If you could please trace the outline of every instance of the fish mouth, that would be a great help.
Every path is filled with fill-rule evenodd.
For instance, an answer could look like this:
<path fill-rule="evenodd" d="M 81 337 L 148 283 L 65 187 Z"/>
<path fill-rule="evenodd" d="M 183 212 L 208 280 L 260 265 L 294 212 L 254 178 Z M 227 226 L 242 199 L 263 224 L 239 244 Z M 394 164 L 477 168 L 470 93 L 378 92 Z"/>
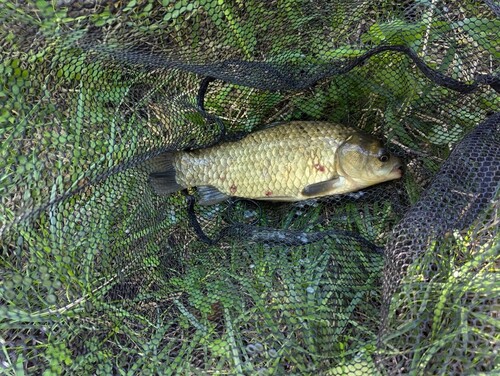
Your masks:
<path fill-rule="evenodd" d="M 393 167 L 390 174 L 396 177 L 396 178 L 400 178 L 402 176 L 403 172 L 403 165 L 399 163 Z"/>

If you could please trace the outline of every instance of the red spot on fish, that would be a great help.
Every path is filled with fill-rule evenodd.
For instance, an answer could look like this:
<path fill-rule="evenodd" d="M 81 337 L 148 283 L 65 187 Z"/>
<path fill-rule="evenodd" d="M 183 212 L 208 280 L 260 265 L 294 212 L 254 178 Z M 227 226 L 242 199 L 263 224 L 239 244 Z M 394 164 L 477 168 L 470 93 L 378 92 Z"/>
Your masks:
<path fill-rule="evenodd" d="M 237 187 L 234 183 L 230 188 L 230 193 L 234 195 L 235 194 L 237 190 Z"/>
<path fill-rule="evenodd" d="M 321 172 L 325 172 L 325 166 L 322 165 L 318 163 L 317 163 L 313 165 L 315 169 Z"/>
<path fill-rule="evenodd" d="M 272 196 L 273 192 L 269 190 L 270 191 L 266 191 L 265 193 L 265 196 L 269 197 Z"/>

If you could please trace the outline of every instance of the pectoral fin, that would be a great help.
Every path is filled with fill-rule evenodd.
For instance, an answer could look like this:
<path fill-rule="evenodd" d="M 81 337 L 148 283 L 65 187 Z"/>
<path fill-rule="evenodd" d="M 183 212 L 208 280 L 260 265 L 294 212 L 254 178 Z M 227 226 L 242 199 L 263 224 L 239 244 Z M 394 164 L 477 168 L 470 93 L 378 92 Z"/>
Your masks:
<path fill-rule="evenodd" d="M 342 181 L 341 177 L 337 176 L 332 179 L 312 184 L 305 187 L 302 192 L 303 195 L 309 197 L 314 197 L 332 194 L 332 192 L 341 187 Z"/>
<path fill-rule="evenodd" d="M 199 205 L 214 205 L 222 202 L 231 197 L 221 192 L 216 188 L 212 186 L 199 186 L 198 191 L 200 195 Z"/>

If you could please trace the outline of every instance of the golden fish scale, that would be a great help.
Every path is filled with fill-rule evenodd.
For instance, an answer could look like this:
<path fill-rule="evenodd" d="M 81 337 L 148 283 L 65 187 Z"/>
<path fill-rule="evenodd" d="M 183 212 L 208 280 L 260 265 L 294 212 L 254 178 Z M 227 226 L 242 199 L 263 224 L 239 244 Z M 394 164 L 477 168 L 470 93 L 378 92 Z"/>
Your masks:
<path fill-rule="evenodd" d="M 207 185 L 213 186 L 228 195 L 250 198 L 264 198 L 275 199 L 279 197 L 304 198 L 301 192 L 305 186 L 330 179 L 337 174 L 335 164 L 335 152 L 339 145 L 357 131 L 343 126 L 326 122 L 305 122 L 295 121 L 253 133 L 240 141 L 222 144 L 212 148 L 177 154 L 174 164 L 176 171 L 176 179 L 179 184 L 187 187 Z"/>

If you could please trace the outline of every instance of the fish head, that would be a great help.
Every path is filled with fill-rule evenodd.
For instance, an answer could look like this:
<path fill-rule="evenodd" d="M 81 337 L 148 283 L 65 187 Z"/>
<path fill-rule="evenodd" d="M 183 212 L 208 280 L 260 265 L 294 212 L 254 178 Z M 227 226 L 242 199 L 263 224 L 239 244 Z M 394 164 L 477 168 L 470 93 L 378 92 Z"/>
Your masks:
<path fill-rule="evenodd" d="M 395 179 L 399 179 L 402 175 L 402 163 L 399 158 L 390 154 L 379 140 L 370 135 L 362 133 L 357 133 L 348 138 L 338 149 L 338 169 L 343 173 L 345 177 L 356 182 L 359 187 L 364 187 Z"/>

